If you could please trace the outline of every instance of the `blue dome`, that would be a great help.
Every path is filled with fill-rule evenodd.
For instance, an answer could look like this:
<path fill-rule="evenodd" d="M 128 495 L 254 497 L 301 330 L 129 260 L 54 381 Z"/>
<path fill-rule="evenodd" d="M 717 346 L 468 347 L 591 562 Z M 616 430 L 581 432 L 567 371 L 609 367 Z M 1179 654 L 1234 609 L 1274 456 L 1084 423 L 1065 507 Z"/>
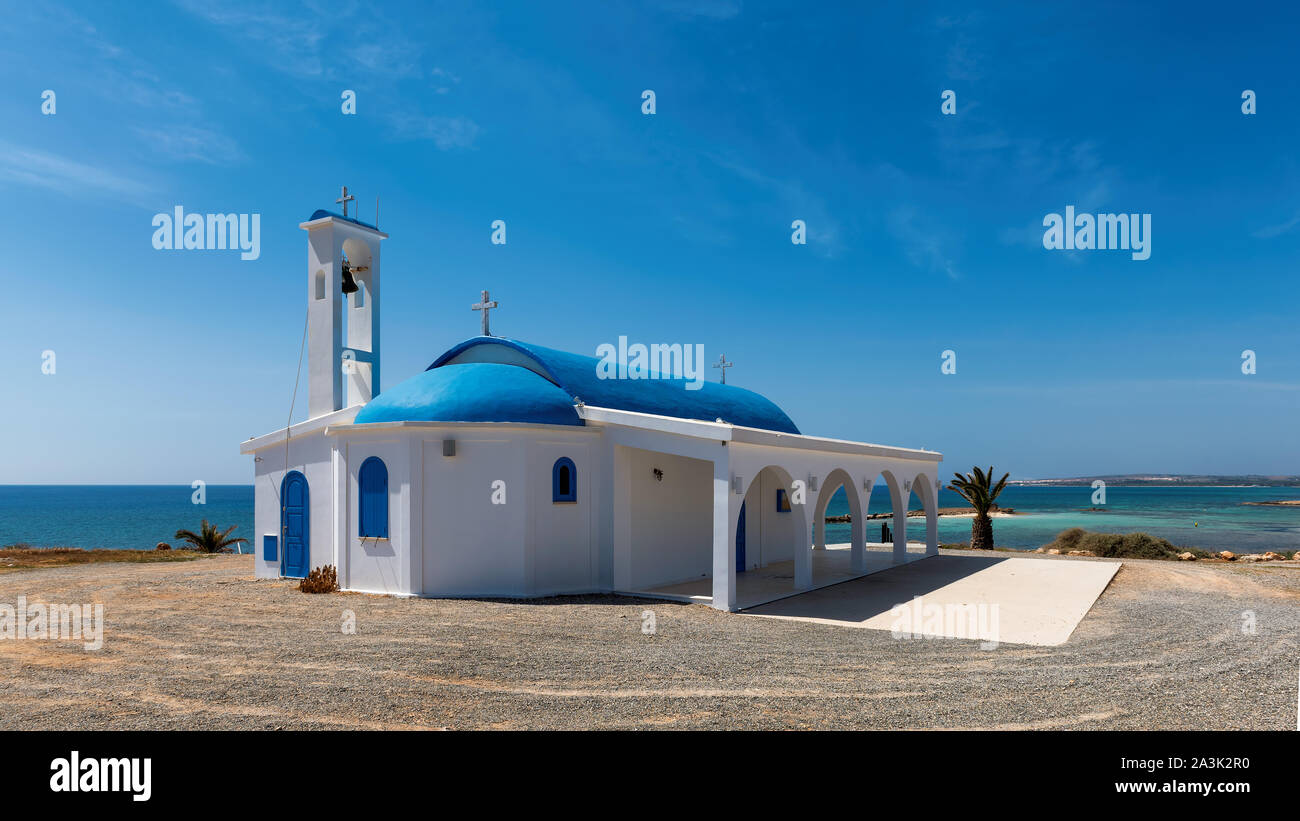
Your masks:
<path fill-rule="evenodd" d="M 355 417 L 355 423 L 407 421 L 457 422 L 505 422 L 582 425 L 569 394 L 531 370 L 513 365 L 490 363 L 465 363 L 426 371 L 397 385 L 369 402 Z"/>
<path fill-rule="evenodd" d="M 736 425 L 797 434 L 799 430 L 780 408 L 760 394 L 732 386 L 708 381 L 690 390 L 685 379 L 600 379 L 597 359 L 496 337 L 476 337 L 460 344 L 443 354 L 423 373 L 378 396 L 356 416 L 356 423 L 403 420 L 531 422 L 575 425 L 583 424 L 573 408 L 575 397 L 592 406 L 712 422 L 718 419 Z"/>

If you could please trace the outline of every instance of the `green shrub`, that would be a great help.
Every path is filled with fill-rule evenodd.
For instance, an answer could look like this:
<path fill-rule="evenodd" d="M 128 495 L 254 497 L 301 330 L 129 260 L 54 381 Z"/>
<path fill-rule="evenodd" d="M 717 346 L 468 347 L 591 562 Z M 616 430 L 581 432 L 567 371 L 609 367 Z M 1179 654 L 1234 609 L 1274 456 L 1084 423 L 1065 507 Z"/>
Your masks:
<path fill-rule="evenodd" d="M 1061 532 L 1052 543 L 1048 544 L 1046 548 L 1055 548 L 1060 549 L 1062 553 L 1072 550 L 1080 549 L 1078 546 L 1081 539 L 1089 533 L 1084 529 L 1079 527 L 1074 527 Z"/>
<path fill-rule="evenodd" d="M 1183 552 L 1189 552 L 1198 558 L 1208 558 L 1212 555 L 1207 551 L 1197 548 L 1175 546 L 1168 541 L 1142 532 L 1123 534 L 1092 533 L 1077 527 L 1061 532 L 1045 549 L 1059 549 L 1063 554 L 1073 550 L 1087 551 L 1098 557 L 1115 558 L 1175 560 Z"/>

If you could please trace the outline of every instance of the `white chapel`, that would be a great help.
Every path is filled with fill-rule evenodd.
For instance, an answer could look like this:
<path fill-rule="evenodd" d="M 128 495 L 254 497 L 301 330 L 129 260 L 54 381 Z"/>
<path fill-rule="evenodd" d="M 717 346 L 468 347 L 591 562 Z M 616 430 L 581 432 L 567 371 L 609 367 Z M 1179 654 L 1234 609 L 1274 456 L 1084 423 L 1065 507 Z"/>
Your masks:
<path fill-rule="evenodd" d="M 808 436 L 771 400 L 733 385 L 710 382 L 689 391 L 683 379 L 605 379 L 596 358 L 487 334 L 488 294 L 480 301 L 484 332 L 434 356 L 426 370 L 385 387 L 381 377 L 381 244 L 389 235 L 345 214 L 319 210 L 299 226 L 307 232 L 307 308 L 308 419 L 241 443 L 241 452 L 254 456 L 257 577 L 302 577 L 315 567 L 334 565 L 343 590 L 426 597 L 521 597 L 618 592 L 706 603 L 732 611 L 936 554 L 939 453 Z M 885 482 L 893 507 L 891 542 L 871 542 L 864 517 L 872 487 Z M 850 544 L 825 545 L 824 521 L 827 502 L 843 486 L 852 518 Z M 913 492 L 925 509 L 910 543 L 906 506 Z"/>

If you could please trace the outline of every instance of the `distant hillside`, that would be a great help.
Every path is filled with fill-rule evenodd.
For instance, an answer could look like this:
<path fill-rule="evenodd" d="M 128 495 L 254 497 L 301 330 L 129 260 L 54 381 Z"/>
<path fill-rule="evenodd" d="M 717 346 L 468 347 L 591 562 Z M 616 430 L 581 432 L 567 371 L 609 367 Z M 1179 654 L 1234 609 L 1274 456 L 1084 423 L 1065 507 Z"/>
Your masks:
<path fill-rule="evenodd" d="M 1083 477 L 1040 479 L 1008 479 L 1008 485 L 1029 486 L 1087 486 L 1100 479 L 1109 485 L 1144 486 L 1255 486 L 1300 487 L 1300 476 L 1294 475 L 1181 475 L 1159 474 L 1129 474 L 1125 475 L 1100 475 Z"/>

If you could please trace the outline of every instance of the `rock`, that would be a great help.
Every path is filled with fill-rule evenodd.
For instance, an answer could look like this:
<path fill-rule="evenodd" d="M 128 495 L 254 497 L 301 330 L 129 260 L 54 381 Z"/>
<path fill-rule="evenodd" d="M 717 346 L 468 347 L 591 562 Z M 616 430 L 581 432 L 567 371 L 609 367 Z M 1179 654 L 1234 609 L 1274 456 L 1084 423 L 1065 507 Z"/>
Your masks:
<path fill-rule="evenodd" d="M 1065 555 L 1074 556 L 1095 556 L 1094 552 L 1086 550 L 1071 550 Z"/>
<path fill-rule="evenodd" d="M 1046 553 L 1052 555 L 1061 555 L 1061 550 L 1054 548 L 1046 550 Z"/>
<path fill-rule="evenodd" d="M 1197 557 L 1190 552 L 1183 552 L 1178 555 L 1178 559 L 1184 561 L 1195 561 Z"/>
<path fill-rule="evenodd" d="M 1045 548 L 1040 546 L 1040 547 L 1034 550 L 1033 552 L 1035 553 L 1042 554 L 1046 552 Z"/>
<path fill-rule="evenodd" d="M 1217 554 L 1219 558 L 1229 561 L 1233 561 L 1237 558 L 1235 554 L 1230 551 L 1224 550 Z"/>
<path fill-rule="evenodd" d="M 1264 557 L 1262 555 L 1254 554 L 1245 554 L 1237 558 L 1238 561 L 1245 563 L 1250 563 L 1263 561 Z"/>
<path fill-rule="evenodd" d="M 1287 560 L 1285 556 L 1272 551 L 1269 551 L 1263 554 L 1262 559 L 1266 561 L 1280 561 Z"/>
<path fill-rule="evenodd" d="M 158 542 L 155 548 L 156 551 L 170 550 L 172 549 L 169 543 L 162 542 Z"/>

